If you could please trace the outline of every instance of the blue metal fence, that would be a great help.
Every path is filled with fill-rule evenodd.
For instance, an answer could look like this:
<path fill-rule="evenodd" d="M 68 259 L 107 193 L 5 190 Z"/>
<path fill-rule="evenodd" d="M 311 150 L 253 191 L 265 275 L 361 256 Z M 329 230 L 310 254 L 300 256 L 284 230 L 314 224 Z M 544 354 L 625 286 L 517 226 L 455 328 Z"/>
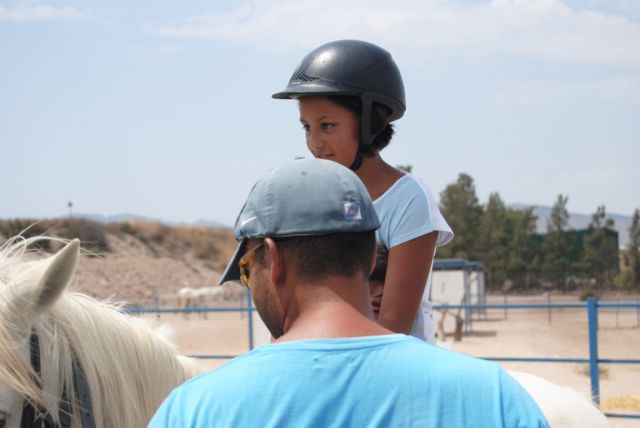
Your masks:
<path fill-rule="evenodd" d="M 594 403 L 599 406 L 600 402 L 599 371 L 599 364 L 640 364 L 640 359 L 607 359 L 599 358 L 598 349 L 598 311 L 602 308 L 636 308 L 638 321 L 640 327 L 640 301 L 633 303 L 613 303 L 601 302 L 591 297 L 584 303 L 550 303 L 550 299 L 546 304 L 506 304 L 506 296 L 503 304 L 490 304 L 434 305 L 434 309 L 464 309 L 470 324 L 472 312 L 486 313 L 486 309 L 504 309 L 504 318 L 507 319 L 507 311 L 513 309 L 546 309 L 549 313 L 548 318 L 551 323 L 551 313 L 552 309 L 573 308 L 586 308 L 588 319 L 588 329 L 589 357 L 563 358 L 517 357 L 503 357 L 477 356 L 484 359 L 503 362 L 538 362 L 561 363 L 582 363 L 589 364 L 591 387 L 591 396 Z M 248 316 L 247 322 L 249 350 L 254 348 L 253 312 L 256 310 L 253 306 L 250 294 L 246 292 L 246 307 L 203 307 L 183 309 L 173 308 L 151 308 L 133 307 L 128 309 L 129 313 L 154 313 L 159 315 L 163 313 L 194 312 L 198 313 L 209 312 L 246 312 Z M 605 413 L 606 416 L 614 418 L 623 418 L 640 419 L 640 414 L 614 413 Z M 238 355 L 190 355 L 195 358 L 212 359 L 231 359 Z"/>
<path fill-rule="evenodd" d="M 541 304 L 507 304 L 505 296 L 505 304 L 464 305 L 435 305 L 433 309 L 452 309 L 463 308 L 469 315 L 474 311 L 483 311 L 487 309 L 504 309 L 504 316 L 506 320 L 508 309 L 547 309 L 549 313 L 548 318 L 551 323 L 551 313 L 552 309 L 569 308 L 586 308 L 588 321 L 589 358 L 544 358 L 479 356 L 479 358 L 504 362 L 516 362 L 585 363 L 589 364 L 592 401 L 599 406 L 600 402 L 599 369 L 599 364 L 640 364 L 640 359 L 607 359 L 599 358 L 598 349 L 598 312 L 600 308 L 636 308 L 638 314 L 638 323 L 640 327 L 640 303 L 611 303 L 601 302 L 591 297 L 584 303 L 571 303 L 555 304 L 551 303 Z M 640 419 L 640 414 L 605 413 L 608 417 Z M 467 319 L 471 319 L 470 315 Z"/>

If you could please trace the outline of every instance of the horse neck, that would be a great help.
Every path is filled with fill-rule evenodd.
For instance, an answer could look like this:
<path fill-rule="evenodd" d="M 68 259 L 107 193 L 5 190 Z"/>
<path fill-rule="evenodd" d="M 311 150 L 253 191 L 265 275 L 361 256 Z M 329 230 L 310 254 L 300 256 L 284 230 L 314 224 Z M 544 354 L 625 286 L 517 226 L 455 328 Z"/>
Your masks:
<path fill-rule="evenodd" d="M 110 306 L 81 295 L 67 295 L 57 303 L 51 316 L 61 335 L 66 338 L 67 351 L 59 349 L 68 361 L 63 361 L 65 383 L 71 379 L 71 355 L 74 355 L 83 370 L 91 392 L 96 427 L 132 427 L 145 426 L 157 408 L 172 389 L 194 374 L 177 359 L 172 343 L 139 320 L 125 315 Z"/>

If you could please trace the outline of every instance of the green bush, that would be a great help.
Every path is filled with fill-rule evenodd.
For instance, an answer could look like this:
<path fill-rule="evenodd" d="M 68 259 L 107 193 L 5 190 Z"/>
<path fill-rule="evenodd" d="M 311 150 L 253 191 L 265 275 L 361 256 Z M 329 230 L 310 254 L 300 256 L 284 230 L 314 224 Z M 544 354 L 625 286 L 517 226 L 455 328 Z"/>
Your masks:
<path fill-rule="evenodd" d="M 581 301 L 585 301 L 589 298 L 591 297 L 597 299 L 601 298 L 601 293 L 599 290 L 592 288 L 586 288 L 581 291 L 580 295 L 580 299 Z"/>
<path fill-rule="evenodd" d="M 67 239 L 72 239 L 76 238 L 80 239 L 83 247 L 91 251 L 98 252 L 104 252 L 109 251 L 109 248 L 103 224 L 97 222 L 85 219 L 71 219 L 64 222 L 58 231 L 58 236 Z"/>
<path fill-rule="evenodd" d="M 34 219 L 10 219 L 8 220 L 0 220 L 0 233 L 7 239 L 20 235 L 24 238 L 28 238 L 45 235 L 49 236 L 53 235 L 51 228 L 50 222 L 46 221 L 41 221 Z M 34 243 L 30 248 L 48 252 L 51 250 L 49 241 L 44 240 Z"/>
<path fill-rule="evenodd" d="M 580 374 L 584 375 L 585 376 L 590 376 L 590 366 L 587 364 L 581 364 L 576 366 L 575 370 Z M 609 379 L 609 369 L 601 365 L 598 365 L 598 371 L 600 379 Z"/>
<path fill-rule="evenodd" d="M 135 231 L 133 227 L 129 223 L 125 222 L 124 222 L 120 224 L 119 227 L 120 232 L 131 235 L 135 235 Z"/>
<path fill-rule="evenodd" d="M 19 235 L 25 238 L 41 236 L 56 237 L 70 240 L 76 238 L 80 239 L 83 247 L 91 251 L 98 252 L 109 251 L 109 248 L 104 227 L 101 223 L 85 219 L 59 219 L 45 220 L 23 219 L 13 219 L 9 220 L 0 220 L 0 233 L 7 239 Z M 46 240 L 42 240 L 33 244 L 30 248 L 38 249 L 47 252 L 51 252 L 52 248 L 50 241 Z"/>
<path fill-rule="evenodd" d="M 635 281 L 633 270 L 630 267 L 625 269 L 618 273 L 614 279 L 614 284 L 619 287 L 624 288 L 631 288 Z"/>

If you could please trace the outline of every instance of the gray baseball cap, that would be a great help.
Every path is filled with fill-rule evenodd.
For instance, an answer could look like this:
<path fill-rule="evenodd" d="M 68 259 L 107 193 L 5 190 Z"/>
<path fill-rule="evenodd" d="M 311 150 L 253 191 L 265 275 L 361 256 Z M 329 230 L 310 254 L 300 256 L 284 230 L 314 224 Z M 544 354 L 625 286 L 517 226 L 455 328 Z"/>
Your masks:
<path fill-rule="evenodd" d="M 342 232 L 355 232 L 376 230 L 380 224 L 370 197 L 362 182 L 351 170 L 333 161 L 314 159 L 298 159 L 271 170 L 254 185 L 235 223 L 234 230 L 236 238 L 240 242 L 231 260 L 220 279 L 220 284 L 240 278 L 238 263 L 245 251 L 247 238 L 282 237 L 318 235 Z"/>

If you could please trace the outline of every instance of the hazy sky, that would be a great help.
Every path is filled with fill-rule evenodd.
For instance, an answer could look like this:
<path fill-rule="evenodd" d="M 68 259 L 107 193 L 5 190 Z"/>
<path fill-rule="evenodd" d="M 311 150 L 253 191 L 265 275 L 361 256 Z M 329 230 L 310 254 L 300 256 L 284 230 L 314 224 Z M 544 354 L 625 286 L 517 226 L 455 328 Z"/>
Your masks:
<path fill-rule="evenodd" d="M 397 135 L 382 156 L 392 164 L 412 164 L 414 173 L 430 186 L 436 196 L 463 171 L 474 177 L 480 202 L 486 202 L 490 192 L 498 192 L 506 203 L 552 205 L 559 193 L 569 194 L 569 211 L 591 213 L 602 203 L 612 212 L 630 215 L 640 204 L 640 0 L 497 0 L 493 1 L 331 0 L 134 2 L 89 0 L 85 1 L 0 1 L 0 218 L 65 216 L 69 200 L 77 212 L 107 215 L 133 213 L 173 221 L 218 220 L 231 226 L 254 181 L 270 168 L 296 156 L 308 156 L 295 102 L 271 99 L 271 94 L 283 89 L 299 60 L 316 46 L 335 39 L 354 38 L 375 42 L 391 52 L 403 74 L 407 96 L 407 114 L 397 122 Z"/>

